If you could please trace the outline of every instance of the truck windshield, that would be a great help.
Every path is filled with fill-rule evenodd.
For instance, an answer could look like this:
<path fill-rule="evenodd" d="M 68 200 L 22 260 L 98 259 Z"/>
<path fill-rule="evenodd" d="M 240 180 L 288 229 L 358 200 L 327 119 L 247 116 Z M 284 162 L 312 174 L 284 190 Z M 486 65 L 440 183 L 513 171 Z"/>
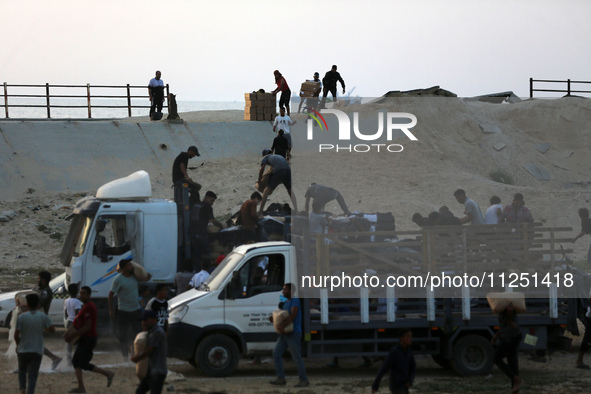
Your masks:
<path fill-rule="evenodd" d="M 216 268 L 206 280 L 202 285 L 202 289 L 211 291 L 216 290 L 221 286 L 226 278 L 233 272 L 237 265 L 244 257 L 244 255 L 240 253 L 232 252 L 226 256 L 226 257 Z"/>
<path fill-rule="evenodd" d="M 88 235 L 93 222 L 94 216 L 88 216 L 79 214 L 74 216 L 69 231 L 68 235 L 64 243 L 60 257 L 61 262 L 65 266 L 69 266 L 73 256 L 76 257 L 80 256 L 84 252 L 88 238 Z"/>

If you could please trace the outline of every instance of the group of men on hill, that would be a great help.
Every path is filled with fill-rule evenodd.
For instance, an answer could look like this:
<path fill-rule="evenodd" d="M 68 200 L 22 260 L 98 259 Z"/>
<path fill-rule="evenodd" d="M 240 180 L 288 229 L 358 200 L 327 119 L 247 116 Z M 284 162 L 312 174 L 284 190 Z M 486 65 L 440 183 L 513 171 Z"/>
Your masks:
<path fill-rule="evenodd" d="M 525 205 L 523 193 L 515 193 L 512 203 L 503 207 L 499 196 L 492 196 L 490 199 L 490 205 L 483 215 L 478 204 L 472 199 L 467 197 L 466 192 L 462 189 L 457 189 L 454 193 L 457 202 L 464 205 L 464 217 L 457 217 L 452 214 L 447 206 L 442 206 L 439 211 L 430 213 L 428 217 L 424 217 L 419 213 L 415 213 L 412 218 L 412 221 L 419 226 L 458 225 L 469 223 L 474 225 L 506 223 L 521 223 L 526 222 L 530 223 L 534 221 L 533 217 L 529 209 Z"/>

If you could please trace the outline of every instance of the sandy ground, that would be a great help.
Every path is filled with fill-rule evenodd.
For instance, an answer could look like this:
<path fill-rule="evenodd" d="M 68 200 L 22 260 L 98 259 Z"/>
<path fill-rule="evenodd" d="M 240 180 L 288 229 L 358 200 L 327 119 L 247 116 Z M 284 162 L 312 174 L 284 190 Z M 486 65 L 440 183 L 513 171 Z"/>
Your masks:
<path fill-rule="evenodd" d="M 316 182 L 339 189 L 353 212 L 392 212 L 396 218 L 397 228 L 404 231 L 418 229 L 410 220 L 414 211 L 425 215 L 445 204 L 458 216 L 463 216 L 463 208 L 453 197 L 454 189 L 461 188 L 485 210 L 492 195 L 498 195 L 504 204 L 509 204 L 514 193 L 521 192 L 536 221 L 555 227 L 573 227 L 572 231 L 563 233 L 563 237 L 574 237 L 580 230 L 577 208 L 591 206 L 590 148 L 591 100 L 574 98 L 554 100 L 532 100 L 514 104 L 491 104 L 470 100 L 431 98 L 421 98 L 367 106 L 351 106 L 349 110 L 372 115 L 377 110 L 394 110 L 401 108 L 416 115 L 421 121 L 413 131 L 419 136 L 419 142 L 404 141 L 404 152 L 397 153 L 352 154 L 293 150 L 292 168 L 294 188 L 301 210 L 304 204 L 304 193 L 310 182 Z M 25 283 L 33 283 L 27 275 L 45 267 L 56 273 L 62 271 L 58 254 L 70 223 L 64 220 L 77 200 L 96 191 L 91 189 L 80 193 L 49 194 L 40 189 L 19 199 L 0 201 L 0 211 L 15 210 L 15 219 L 0 224 L 0 290 L 18 289 Z M 260 157 L 242 157 L 230 159 L 205 161 L 198 158 L 189 162 L 189 174 L 207 190 L 214 190 L 219 197 L 214 206 L 215 215 L 222 219 L 235 212 L 253 191 L 259 167 Z M 205 111 L 180 114 L 186 122 L 242 120 L 242 111 Z M 151 175 L 154 198 L 172 198 L 169 186 L 169 168 L 163 168 L 161 173 Z M 583 262 L 589 245 L 588 236 L 572 245 L 574 252 L 570 256 L 574 261 Z M 550 181 L 538 181 L 523 168 L 530 163 L 538 165 L 551 173 Z M 514 181 L 512 185 L 494 182 L 488 174 L 501 169 L 511 175 Z M 271 202 L 289 202 L 289 197 L 282 186 L 271 197 Z M 487 134 L 482 131 L 481 124 L 495 124 L 502 132 Z M 550 148 L 543 154 L 534 148 L 538 143 L 548 143 Z M 327 205 L 327 211 L 341 213 L 335 202 Z M 302 114 L 292 114 L 303 125 L 307 117 Z M 506 145 L 499 152 L 493 147 L 498 144 Z M 261 122 L 261 127 L 269 127 L 268 122 Z M 274 136 L 269 132 L 269 145 Z M 126 121 L 138 121 L 142 118 L 133 118 Z"/>
<path fill-rule="evenodd" d="M 379 368 L 379 361 L 370 368 L 358 368 L 361 358 L 342 358 L 339 369 L 326 368 L 327 359 L 306 359 L 305 363 L 311 386 L 303 389 L 293 388 L 298 381 L 295 364 L 287 357 L 285 365 L 288 384 L 282 388 L 268 384 L 274 377 L 274 366 L 272 361 L 258 366 L 250 365 L 248 360 L 242 360 L 237 371 L 229 378 L 207 378 L 188 363 L 168 358 L 169 369 L 173 372 L 164 387 L 174 387 L 174 392 L 191 393 L 365 393 L 371 393 L 371 385 Z M 591 378 L 591 372 L 573 368 L 575 355 L 567 352 L 554 352 L 545 363 L 532 362 L 525 353 L 520 354 L 520 372 L 526 382 L 520 393 L 587 393 Z M 433 362 L 430 356 L 416 356 L 417 366 L 416 384 L 410 391 L 416 393 L 459 393 L 472 392 L 491 393 L 508 392 L 509 380 L 495 367 L 490 375 L 463 378 L 448 370 L 443 369 Z M 93 363 L 116 374 L 112 387 L 106 389 L 106 379 L 101 375 L 84 372 L 84 380 L 88 393 L 133 393 L 138 382 L 133 365 L 125 361 L 115 349 L 116 343 L 108 338 L 99 338 Z M 52 372 L 49 359 L 44 358 L 39 376 L 37 393 L 62 394 L 77 386 L 74 371 L 65 362 Z M 18 391 L 18 376 L 12 372 L 16 367 L 16 357 L 6 355 L 8 330 L 0 328 L 0 393 L 13 393 Z M 64 329 L 60 329 L 54 334 L 46 335 L 45 345 L 61 357 L 65 354 L 64 343 L 61 337 Z M 382 381 L 380 392 L 388 392 L 386 376 Z"/>
<path fill-rule="evenodd" d="M 405 108 L 422 120 L 416 131 L 420 137 L 417 143 L 404 142 L 404 152 L 397 154 L 356 155 L 336 153 L 293 152 L 294 189 L 301 208 L 306 187 L 311 181 L 332 186 L 341 191 L 351 209 L 367 212 L 394 212 L 399 230 L 415 230 L 411 217 L 415 211 L 425 215 L 445 204 L 459 217 L 463 210 L 453 197 L 454 190 L 461 187 L 485 210 L 491 195 L 499 195 L 504 205 L 510 202 L 515 191 L 523 193 L 534 218 L 548 226 L 574 228 L 563 237 L 574 237 L 581 228 L 576 209 L 591 205 L 590 148 L 591 100 L 570 98 L 550 101 L 536 100 L 513 104 L 495 105 L 466 100 L 435 101 L 426 106 L 423 100 Z M 15 210 L 15 218 L 0 225 L 0 291 L 7 291 L 33 287 L 38 270 L 48 269 L 55 274 L 64 272 L 58 257 L 70 223 L 65 219 L 78 199 L 95 191 L 51 195 L 38 190 L 17 200 L 0 201 L 0 211 Z M 202 162 L 196 160 L 190 161 L 190 174 L 207 189 L 215 190 L 219 197 L 214 206 L 215 215 L 222 219 L 237 209 L 253 190 L 259 166 L 259 157 Z M 205 378 L 189 365 L 172 360 L 171 370 L 184 374 L 186 381 L 173 383 L 177 392 L 298 392 L 294 387 L 276 388 L 266 385 L 273 374 L 272 364 L 256 367 L 243 364 L 234 376 L 224 379 Z M 522 374 L 528 382 L 522 392 L 587 392 L 591 379 L 591 372 L 573 369 L 575 354 L 555 353 L 547 364 L 533 363 L 522 356 Z M 426 357 L 419 357 L 419 371 L 414 392 L 503 392 L 508 384 L 495 367 L 492 377 L 457 378 L 452 372 L 443 370 Z M 377 369 L 357 369 L 358 359 L 342 361 L 344 368 L 335 371 L 324 367 L 327 360 L 307 361 L 313 386 L 300 392 L 367 392 Z M 102 377 L 86 375 L 90 392 L 132 392 L 135 384 L 132 367 L 121 365 L 123 361 L 113 352 L 96 354 L 95 362 L 117 370 L 116 387 L 107 391 Z M 48 393 L 64 393 L 75 384 L 73 372 L 63 372 L 41 374 L 40 385 Z M 180 115 L 186 122 L 242 120 L 242 111 L 209 111 Z M 0 393 L 15 392 L 17 378 L 9 372 L 14 368 L 14 361 L 6 357 L 0 357 Z M 571 257 L 580 268 L 588 268 L 584 262 L 590 239 L 586 237 L 574 244 Z M 522 168 L 530 162 L 551 171 L 551 181 L 540 182 Z M 172 197 L 167 179 L 153 176 L 154 197 Z M 513 176 L 514 185 L 498 183 L 490 179 L 489 172 L 502 169 Z M 503 133 L 487 134 L 482 132 L 481 123 L 493 123 L 501 129 Z M 272 202 L 288 202 L 288 196 L 282 187 L 271 198 Z M 0 329 L 0 355 L 7 350 L 7 332 Z M 59 337 L 49 336 L 49 346 L 58 349 L 62 347 Z M 533 145 L 538 143 L 548 143 L 551 148 L 542 154 Z M 351 108 L 368 112 L 377 109 L 389 109 L 378 104 L 370 108 Z M 341 213 L 335 203 L 327 206 L 330 212 Z M 288 375 L 295 375 L 294 364 L 288 364 Z M 294 118 L 303 123 L 307 117 L 295 114 Z M 506 145 L 499 152 L 492 147 L 500 143 Z M 98 349 L 108 350 L 102 342 Z M 142 121 L 140 117 L 127 121 Z"/>

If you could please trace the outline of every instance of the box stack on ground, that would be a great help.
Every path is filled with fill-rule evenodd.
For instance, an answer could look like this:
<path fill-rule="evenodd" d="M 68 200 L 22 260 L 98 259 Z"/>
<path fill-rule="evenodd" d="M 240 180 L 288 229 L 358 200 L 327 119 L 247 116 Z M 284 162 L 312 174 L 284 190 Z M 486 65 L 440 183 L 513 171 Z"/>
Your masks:
<path fill-rule="evenodd" d="M 245 93 L 245 109 L 244 120 L 257 120 L 259 121 L 268 120 L 272 121 L 277 116 L 276 109 L 276 95 L 272 93 L 262 93 Z"/>

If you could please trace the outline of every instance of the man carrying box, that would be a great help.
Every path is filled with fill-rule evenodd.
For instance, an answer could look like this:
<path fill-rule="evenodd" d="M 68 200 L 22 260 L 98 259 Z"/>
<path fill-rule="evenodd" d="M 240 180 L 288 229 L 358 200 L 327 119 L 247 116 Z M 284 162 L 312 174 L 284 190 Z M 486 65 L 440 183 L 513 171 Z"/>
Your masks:
<path fill-rule="evenodd" d="M 316 109 L 318 104 L 318 98 L 322 89 L 322 83 L 319 77 L 319 73 L 315 72 L 313 76 L 313 80 L 307 80 L 302 84 L 300 92 L 300 102 L 298 110 L 299 114 L 302 106 L 305 100 L 307 108 Z"/>

